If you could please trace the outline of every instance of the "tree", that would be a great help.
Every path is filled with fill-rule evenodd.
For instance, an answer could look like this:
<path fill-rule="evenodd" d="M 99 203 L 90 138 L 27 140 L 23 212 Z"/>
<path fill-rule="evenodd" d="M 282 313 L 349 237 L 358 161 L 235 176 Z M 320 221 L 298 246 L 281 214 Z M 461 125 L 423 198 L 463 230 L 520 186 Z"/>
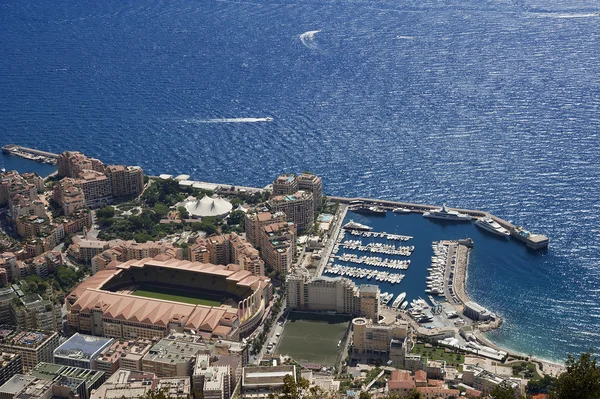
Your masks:
<path fill-rule="evenodd" d="M 515 392 L 510 385 L 504 383 L 500 383 L 494 388 L 490 394 L 494 399 L 515 399 L 516 395 Z"/>
<path fill-rule="evenodd" d="M 597 364 L 597 357 L 592 358 L 590 352 L 582 354 L 578 360 L 569 355 L 566 363 L 566 371 L 558 377 L 554 391 L 550 393 L 550 398 L 555 399 L 569 399 L 573 398 L 582 399 L 600 399 L 600 368 Z"/>
<path fill-rule="evenodd" d="M 325 393 L 320 389 L 316 387 L 309 387 L 309 383 L 306 379 L 300 378 L 296 381 L 292 375 L 286 375 L 284 378 L 284 385 L 279 389 L 269 394 L 269 399 L 332 399 L 331 395 Z"/>
<path fill-rule="evenodd" d="M 371 397 L 372 397 L 370 393 L 366 392 L 365 393 L 364 391 L 360 393 L 359 398 L 360 399 L 371 399 Z"/>
<path fill-rule="evenodd" d="M 229 215 L 227 222 L 230 225 L 241 225 L 243 228 L 243 223 L 245 218 L 245 214 L 243 211 L 237 210 L 233 210 Z"/>
<path fill-rule="evenodd" d="M 177 207 L 177 212 L 178 210 L 181 219 L 189 219 L 190 216 L 189 213 L 185 207 L 182 206 L 178 206 L 180 207 Z"/>

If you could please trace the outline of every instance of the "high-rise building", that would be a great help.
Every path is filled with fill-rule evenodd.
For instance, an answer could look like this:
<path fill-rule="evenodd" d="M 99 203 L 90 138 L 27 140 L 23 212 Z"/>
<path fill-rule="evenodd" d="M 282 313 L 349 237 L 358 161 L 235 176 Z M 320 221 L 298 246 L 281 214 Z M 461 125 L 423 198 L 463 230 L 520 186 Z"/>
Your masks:
<path fill-rule="evenodd" d="M 314 207 L 313 194 L 308 191 L 298 191 L 292 194 L 272 196 L 268 203 L 270 208 L 275 212 L 283 212 L 286 216 L 286 220 L 295 223 L 297 226 L 299 231 L 307 230 L 312 226 L 314 219 Z"/>
<path fill-rule="evenodd" d="M 0 329 L 0 350 L 20 354 L 22 358 L 23 370 L 27 372 L 36 365 L 41 362 L 53 362 L 53 352 L 59 345 L 59 337 L 57 332 L 51 333 L 31 331 L 19 331 L 9 327 Z"/>
<path fill-rule="evenodd" d="M 245 217 L 245 228 L 246 238 L 250 244 L 252 244 L 256 249 L 260 249 L 261 243 L 261 239 L 263 227 L 269 224 L 286 221 L 286 215 L 282 212 L 271 212 L 265 209 L 266 210 L 252 211 L 248 212 Z"/>
<path fill-rule="evenodd" d="M 287 273 L 291 267 L 296 249 L 296 226 L 290 222 L 279 222 L 266 225 L 262 228 L 261 247 L 260 253 L 266 265 L 282 273 Z"/>
<path fill-rule="evenodd" d="M 378 320 L 379 310 L 379 290 L 377 285 L 361 285 L 357 287 L 350 279 L 339 277 L 334 278 L 328 277 L 321 277 L 310 279 L 305 275 L 295 273 L 286 277 L 287 306 L 292 309 L 322 311 L 330 311 L 364 317 Z"/>
<path fill-rule="evenodd" d="M 112 203 L 112 197 L 111 188 L 107 176 L 101 172 L 90 170 L 86 170 L 81 173 L 77 179 L 74 179 L 73 183 L 83 191 L 86 205 L 91 208 L 102 206 Z"/>
<path fill-rule="evenodd" d="M 21 355 L 17 353 L 7 352 L 2 352 L 0 355 L 0 385 L 2 385 L 15 375 L 22 373 L 22 360 Z"/>
<path fill-rule="evenodd" d="M 299 189 L 299 182 L 297 176 L 293 174 L 282 174 L 275 179 L 273 183 L 273 196 L 282 195 L 288 195 L 296 193 Z"/>
<path fill-rule="evenodd" d="M 311 192 L 313 194 L 313 198 L 314 212 L 318 212 L 322 206 L 322 182 L 321 178 L 313 174 L 305 172 L 298 176 L 298 184 L 299 190 L 303 190 Z"/>
<path fill-rule="evenodd" d="M 136 196 L 142 193 L 144 181 L 142 169 L 138 166 L 109 165 L 105 168 L 105 172 L 108 178 L 109 183 L 111 187 L 112 195 L 115 197 Z"/>

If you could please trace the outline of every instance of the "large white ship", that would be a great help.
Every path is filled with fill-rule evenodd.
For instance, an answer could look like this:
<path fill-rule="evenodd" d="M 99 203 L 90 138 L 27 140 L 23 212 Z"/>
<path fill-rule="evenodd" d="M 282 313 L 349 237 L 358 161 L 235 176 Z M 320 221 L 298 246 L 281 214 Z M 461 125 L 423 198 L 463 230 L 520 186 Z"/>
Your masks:
<path fill-rule="evenodd" d="M 495 234 L 502 236 L 508 237 L 511 233 L 490 217 L 483 217 L 475 221 L 475 225 L 483 229 Z"/>
<path fill-rule="evenodd" d="M 348 230 L 367 231 L 373 230 L 372 229 L 372 227 L 358 223 L 352 220 L 351 220 L 341 228 Z"/>
<path fill-rule="evenodd" d="M 423 214 L 424 217 L 438 219 L 453 221 L 469 221 L 472 219 L 470 215 L 460 213 L 456 211 L 450 210 L 447 209 L 444 203 L 441 208 L 436 210 L 432 210 Z"/>

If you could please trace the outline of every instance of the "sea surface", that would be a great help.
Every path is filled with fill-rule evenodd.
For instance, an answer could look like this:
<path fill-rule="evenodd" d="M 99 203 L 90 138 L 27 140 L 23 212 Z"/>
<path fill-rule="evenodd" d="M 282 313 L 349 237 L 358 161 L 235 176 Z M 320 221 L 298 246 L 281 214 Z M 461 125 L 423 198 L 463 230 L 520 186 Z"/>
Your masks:
<path fill-rule="evenodd" d="M 442 2 L 431 0 L 272 0 L 90 1 L 40 0 L 33 2 L 0 1 L 0 144 L 13 143 L 50 151 L 77 150 L 111 163 L 139 164 L 148 173 L 190 174 L 194 179 L 263 187 L 281 172 L 309 170 L 322 176 L 326 193 L 396 199 L 486 210 L 548 236 L 552 239 L 549 251 L 535 254 L 512 242 L 476 247 L 469 273 L 468 291 L 475 300 L 505 317 L 505 326 L 489 335 L 495 342 L 515 350 L 557 360 L 585 350 L 600 352 L 600 50 L 600 7 L 597 0 L 450 0 Z"/>

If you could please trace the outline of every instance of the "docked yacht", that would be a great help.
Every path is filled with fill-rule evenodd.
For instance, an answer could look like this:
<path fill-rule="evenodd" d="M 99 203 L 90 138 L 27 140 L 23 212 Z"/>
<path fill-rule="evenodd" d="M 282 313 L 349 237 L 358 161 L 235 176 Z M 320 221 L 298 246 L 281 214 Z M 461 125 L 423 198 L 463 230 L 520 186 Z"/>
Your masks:
<path fill-rule="evenodd" d="M 355 222 L 353 220 L 349 220 L 351 221 L 349 222 L 342 227 L 343 229 L 350 230 L 364 231 L 368 231 L 372 230 L 372 227 Z"/>
<path fill-rule="evenodd" d="M 362 206 L 355 208 L 351 208 L 350 210 L 357 213 L 367 214 L 375 216 L 385 216 L 386 214 L 386 210 L 378 207 L 376 206 Z"/>
<path fill-rule="evenodd" d="M 409 209 L 400 207 L 398 208 L 394 208 L 391 212 L 403 214 L 407 214 L 413 212 Z"/>
<path fill-rule="evenodd" d="M 452 210 L 448 210 L 445 204 L 443 204 L 442 208 L 423 213 L 423 217 L 446 220 L 451 221 L 469 221 L 472 219 L 470 215 L 460 213 Z"/>
<path fill-rule="evenodd" d="M 482 217 L 475 221 L 475 225 L 483 229 L 495 234 L 506 237 L 510 236 L 510 232 L 490 217 Z"/>
<path fill-rule="evenodd" d="M 392 304 L 392 308 L 397 309 L 398 309 L 404 300 L 406 296 L 406 292 L 402 292 L 404 293 L 399 294 Z"/>

